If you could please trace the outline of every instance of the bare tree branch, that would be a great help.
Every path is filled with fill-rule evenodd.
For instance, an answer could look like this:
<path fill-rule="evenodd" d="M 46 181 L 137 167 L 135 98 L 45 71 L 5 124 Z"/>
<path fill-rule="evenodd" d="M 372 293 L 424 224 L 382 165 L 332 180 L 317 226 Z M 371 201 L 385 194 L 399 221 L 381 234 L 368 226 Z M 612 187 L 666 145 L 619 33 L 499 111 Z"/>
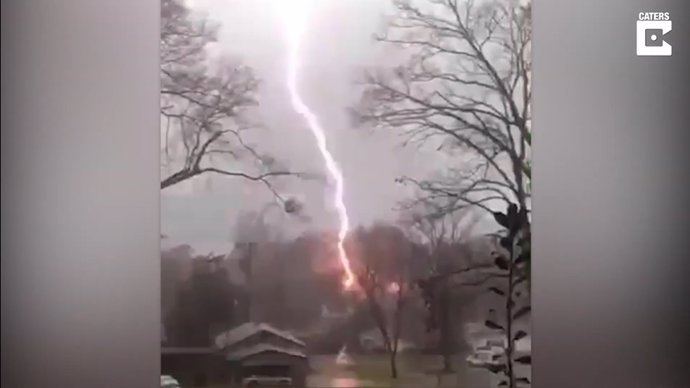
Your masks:
<path fill-rule="evenodd" d="M 479 3 L 451 0 L 393 0 L 396 11 L 384 34 L 377 36 L 379 42 L 401 48 L 410 55 L 402 66 L 367 72 L 360 83 L 363 88 L 362 99 L 352 110 L 353 118 L 360 124 L 395 130 L 406 138 L 404 143 L 442 141 L 439 150 L 460 150 L 465 155 L 475 155 L 472 167 L 462 161 L 463 169 L 481 167 L 472 174 L 429 178 L 422 180 L 405 177 L 400 181 L 416 185 L 423 199 L 445 202 L 448 212 L 470 205 L 490 211 L 495 200 L 507 202 L 514 200 L 523 205 L 529 201 L 531 132 L 529 103 L 531 95 L 531 62 L 529 49 L 531 40 L 531 6 L 521 6 L 512 0 L 491 0 Z"/>
<path fill-rule="evenodd" d="M 247 114 L 258 104 L 257 97 L 259 82 L 251 69 L 235 58 L 211 58 L 208 54 L 208 46 L 216 41 L 217 27 L 204 18 L 192 14 L 181 0 L 162 0 L 161 7 L 161 114 L 163 119 L 161 163 L 162 171 L 161 190 L 202 174 L 209 173 L 261 182 L 275 195 L 280 198 L 270 179 L 285 176 L 303 177 L 307 175 L 292 172 L 284 168 L 277 169 L 269 162 L 274 160 L 263 155 L 243 138 L 243 132 L 260 126 L 249 121 Z M 246 158 L 254 162 L 247 165 Z"/>

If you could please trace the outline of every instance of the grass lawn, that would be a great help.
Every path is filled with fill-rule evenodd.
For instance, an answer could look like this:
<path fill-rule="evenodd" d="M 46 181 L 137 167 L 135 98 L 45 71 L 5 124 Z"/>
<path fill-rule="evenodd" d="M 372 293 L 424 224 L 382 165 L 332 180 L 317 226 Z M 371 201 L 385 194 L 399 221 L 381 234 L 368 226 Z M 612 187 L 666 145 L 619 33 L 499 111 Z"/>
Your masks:
<path fill-rule="evenodd" d="M 352 356 L 354 363 L 350 365 L 336 365 L 333 361 L 329 362 L 327 355 L 320 363 L 315 372 L 323 376 L 329 376 L 335 379 L 339 378 L 354 378 L 361 382 L 362 386 L 371 387 L 405 386 L 410 385 L 421 387 L 437 387 L 437 376 L 429 371 L 440 369 L 440 361 L 437 357 L 408 354 L 399 354 L 396 359 L 397 363 L 398 379 L 394 381 L 391 376 L 390 360 L 388 356 L 384 354 L 374 355 L 356 355 Z"/>
<path fill-rule="evenodd" d="M 358 378 L 378 383 L 389 382 L 391 379 L 391 371 L 389 358 L 385 355 L 374 355 L 370 356 L 360 356 L 356 358 L 356 363 L 348 367 L 348 370 L 354 373 Z M 401 370 L 400 360 L 398 360 L 398 371 L 400 375 Z"/>

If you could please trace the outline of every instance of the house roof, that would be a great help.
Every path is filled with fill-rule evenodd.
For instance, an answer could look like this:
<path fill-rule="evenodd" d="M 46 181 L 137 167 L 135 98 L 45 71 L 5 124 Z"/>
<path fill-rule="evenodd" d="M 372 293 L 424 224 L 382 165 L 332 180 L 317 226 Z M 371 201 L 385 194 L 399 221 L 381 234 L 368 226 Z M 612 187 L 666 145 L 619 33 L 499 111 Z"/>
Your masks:
<path fill-rule="evenodd" d="M 215 344 L 217 347 L 222 349 L 235 344 L 259 332 L 264 331 L 283 338 L 300 346 L 307 346 L 304 342 L 298 339 L 290 333 L 277 329 L 265 323 L 260 323 L 248 322 L 221 334 L 215 338 Z"/>
<path fill-rule="evenodd" d="M 368 330 L 358 335 L 361 340 L 367 339 L 372 340 L 376 340 L 378 341 L 383 340 L 383 336 L 379 328 L 375 328 Z M 404 341 L 409 342 L 405 335 L 400 334 L 399 339 Z M 393 331 L 389 329 L 389 336 L 392 336 Z"/>
<path fill-rule="evenodd" d="M 306 358 L 306 354 L 298 350 L 294 349 L 289 349 L 268 344 L 260 344 L 247 348 L 243 348 L 233 352 L 229 352 L 226 357 L 227 360 L 232 361 L 239 361 L 251 356 L 257 355 L 262 353 L 271 352 L 278 353 L 295 357 Z"/>
<path fill-rule="evenodd" d="M 360 334 L 359 337 L 362 339 L 374 339 L 378 340 L 383 338 L 383 337 L 378 328 L 374 328 Z"/>
<path fill-rule="evenodd" d="M 370 341 L 374 342 L 378 344 L 377 346 L 382 346 L 384 340 L 382 335 L 379 329 L 373 329 L 359 335 L 359 341 Z M 399 348 L 412 348 L 416 346 L 413 341 L 401 337 L 397 340 Z"/>

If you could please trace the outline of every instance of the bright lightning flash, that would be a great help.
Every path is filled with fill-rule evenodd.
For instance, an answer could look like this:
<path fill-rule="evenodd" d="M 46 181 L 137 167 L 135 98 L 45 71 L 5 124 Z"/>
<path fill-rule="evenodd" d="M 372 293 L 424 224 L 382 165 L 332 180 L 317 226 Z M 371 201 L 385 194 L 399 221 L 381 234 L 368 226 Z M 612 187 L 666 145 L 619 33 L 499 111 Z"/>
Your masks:
<path fill-rule="evenodd" d="M 287 75 L 287 84 L 293 109 L 304 118 L 316 141 L 317 146 L 324 160 L 327 171 L 335 183 L 335 190 L 333 198 L 339 218 L 339 226 L 337 247 L 339 260 L 345 272 L 344 285 L 346 289 L 350 289 L 355 283 L 355 277 L 352 271 L 350 262 L 344 247 L 345 239 L 349 231 L 349 219 L 346 206 L 344 202 L 344 179 L 341 171 L 329 150 L 324 132 L 319 122 L 318 118 L 304 102 L 300 96 L 298 86 L 298 74 L 300 66 L 300 45 L 306 26 L 308 9 L 304 1 L 295 1 L 277 0 L 284 5 L 282 15 L 285 19 L 288 52 Z"/>

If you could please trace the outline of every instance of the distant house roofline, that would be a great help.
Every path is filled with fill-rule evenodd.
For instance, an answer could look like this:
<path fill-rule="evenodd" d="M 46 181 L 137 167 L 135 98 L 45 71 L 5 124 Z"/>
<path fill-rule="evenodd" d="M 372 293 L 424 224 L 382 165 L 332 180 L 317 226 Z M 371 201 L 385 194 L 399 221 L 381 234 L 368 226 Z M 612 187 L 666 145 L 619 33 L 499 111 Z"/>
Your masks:
<path fill-rule="evenodd" d="M 215 343 L 218 348 L 223 349 L 236 344 L 260 332 L 265 331 L 294 343 L 299 346 L 304 347 L 307 345 L 306 344 L 291 334 L 273 327 L 265 323 L 260 323 L 248 322 L 236 327 L 216 336 Z"/>
<path fill-rule="evenodd" d="M 383 340 L 383 336 L 379 328 L 372 328 L 361 333 L 357 336 L 361 340 Z M 401 334 L 398 339 L 398 340 L 406 342 L 415 342 L 406 336 Z M 391 330 L 389 333 L 393 332 Z"/>

